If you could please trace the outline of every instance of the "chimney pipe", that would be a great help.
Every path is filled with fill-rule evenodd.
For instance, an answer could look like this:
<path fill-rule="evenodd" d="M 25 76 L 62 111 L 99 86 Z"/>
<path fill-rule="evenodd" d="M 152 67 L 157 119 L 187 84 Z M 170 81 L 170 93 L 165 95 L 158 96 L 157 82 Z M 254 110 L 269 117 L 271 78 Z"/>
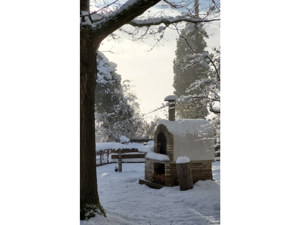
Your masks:
<path fill-rule="evenodd" d="M 175 121 L 175 102 L 177 98 L 177 96 L 175 95 L 170 95 L 166 97 L 165 97 L 164 101 L 168 101 L 169 103 L 169 111 L 168 109 L 169 115 L 169 121 Z"/>

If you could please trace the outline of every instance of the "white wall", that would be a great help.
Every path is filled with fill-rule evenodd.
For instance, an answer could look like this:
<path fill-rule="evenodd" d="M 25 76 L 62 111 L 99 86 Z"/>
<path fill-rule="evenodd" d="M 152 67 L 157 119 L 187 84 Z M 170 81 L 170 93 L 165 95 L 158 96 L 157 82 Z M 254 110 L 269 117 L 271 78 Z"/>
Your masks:
<path fill-rule="evenodd" d="M 182 156 L 186 156 L 190 158 L 191 161 L 198 160 L 214 160 L 214 155 L 215 151 L 213 146 L 215 142 L 214 134 L 210 133 L 212 134 L 207 134 L 205 138 L 199 138 L 196 136 L 189 134 L 188 134 L 184 137 L 177 136 L 173 135 L 174 141 L 174 149 L 173 160 L 176 161 L 178 157 Z"/>

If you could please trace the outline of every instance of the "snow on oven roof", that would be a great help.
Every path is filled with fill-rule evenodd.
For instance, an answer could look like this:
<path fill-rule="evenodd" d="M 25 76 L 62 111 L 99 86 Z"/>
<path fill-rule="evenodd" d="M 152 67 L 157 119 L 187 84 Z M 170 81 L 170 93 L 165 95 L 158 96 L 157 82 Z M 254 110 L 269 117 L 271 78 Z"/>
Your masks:
<path fill-rule="evenodd" d="M 203 119 L 184 119 L 180 120 L 173 121 L 165 120 L 160 120 L 158 124 L 158 125 L 162 124 L 166 126 L 169 132 L 175 135 L 184 137 L 186 134 L 190 134 L 200 136 L 198 137 L 204 136 L 208 134 L 214 134 L 213 128 L 212 127 L 208 121 Z"/>
<path fill-rule="evenodd" d="M 174 99 L 174 102 L 177 98 L 177 96 L 175 95 L 169 95 L 165 97 L 164 101 L 173 101 Z"/>

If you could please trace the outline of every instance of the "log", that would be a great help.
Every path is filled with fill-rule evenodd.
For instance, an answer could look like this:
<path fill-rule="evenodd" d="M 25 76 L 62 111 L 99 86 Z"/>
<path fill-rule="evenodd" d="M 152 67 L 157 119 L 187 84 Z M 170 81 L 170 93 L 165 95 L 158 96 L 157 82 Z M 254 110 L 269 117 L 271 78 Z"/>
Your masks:
<path fill-rule="evenodd" d="M 193 188 L 193 181 L 189 165 L 189 163 L 178 163 L 176 164 L 177 168 L 178 178 L 180 189 L 180 191 L 188 190 Z"/>
<path fill-rule="evenodd" d="M 121 149 L 118 149 L 118 172 L 122 172 L 122 158 Z"/>

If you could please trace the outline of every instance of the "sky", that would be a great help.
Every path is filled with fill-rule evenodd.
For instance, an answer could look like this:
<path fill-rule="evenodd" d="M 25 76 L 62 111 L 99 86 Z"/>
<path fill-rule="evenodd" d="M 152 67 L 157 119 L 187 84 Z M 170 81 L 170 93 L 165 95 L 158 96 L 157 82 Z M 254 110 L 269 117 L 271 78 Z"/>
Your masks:
<path fill-rule="evenodd" d="M 126 38 L 122 37 L 120 42 L 110 41 L 105 39 L 99 49 L 101 51 L 111 51 L 114 53 L 104 52 L 104 53 L 109 60 L 117 64 L 117 73 L 121 75 L 123 80 L 127 79 L 132 81 L 133 89 L 136 92 L 142 113 L 147 113 L 161 106 L 166 96 L 172 95 L 174 90 L 173 86 L 173 61 L 175 58 L 177 32 L 169 29 L 166 30 L 164 38 L 163 46 L 156 46 L 149 52 L 154 44 L 153 38 L 150 38 L 143 41 L 133 41 Z M 208 51 L 213 47 L 218 47 L 220 44 L 220 30 L 217 26 L 213 24 L 206 29 L 211 38 L 206 39 Z M 147 115 L 146 119 L 151 120 L 156 115 L 163 116 L 163 110 L 158 111 Z"/>

